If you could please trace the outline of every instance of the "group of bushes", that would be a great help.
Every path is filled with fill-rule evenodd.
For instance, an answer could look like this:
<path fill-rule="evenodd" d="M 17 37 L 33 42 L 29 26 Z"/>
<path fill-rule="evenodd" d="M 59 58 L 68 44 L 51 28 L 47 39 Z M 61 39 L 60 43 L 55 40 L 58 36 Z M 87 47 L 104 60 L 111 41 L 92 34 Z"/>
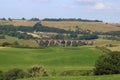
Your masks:
<path fill-rule="evenodd" d="M 99 58 L 96 62 L 95 67 L 94 71 L 93 69 L 95 75 L 102 75 L 115 74 L 120 74 L 120 52 L 113 52 L 105 47 L 97 47 L 95 48 L 99 49 L 105 53 L 106 54 L 104 54 L 101 56 Z M 108 46 L 113 46 L 111 44 Z"/>
<path fill-rule="evenodd" d="M 34 66 L 30 67 L 30 68 L 26 70 L 26 72 L 21 69 L 15 68 L 6 72 L 4 72 L 0 71 L 0 80 L 14 80 L 24 78 L 31 78 L 42 77 L 50 75 L 48 73 L 43 67 L 39 66 Z"/>
<path fill-rule="evenodd" d="M 107 53 L 99 57 L 99 58 L 96 62 L 94 72 L 95 75 L 102 75 L 115 74 L 120 74 L 120 52 L 109 52 L 111 53 Z"/>

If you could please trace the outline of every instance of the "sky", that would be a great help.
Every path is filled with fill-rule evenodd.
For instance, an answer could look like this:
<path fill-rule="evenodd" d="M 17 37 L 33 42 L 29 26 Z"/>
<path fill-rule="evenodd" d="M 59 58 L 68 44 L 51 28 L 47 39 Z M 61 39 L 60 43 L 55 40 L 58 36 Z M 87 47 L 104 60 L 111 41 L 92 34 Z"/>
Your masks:
<path fill-rule="evenodd" d="M 120 0 L 0 0 L 0 18 L 4 18 L 2 17 L 9 18 L 21 18 L 23 17 L 29 19 L 35 17 L 42 19 L 45 18 L 79 18 L 86 19 L 95 20 L 95 19 L 104 21 L 105 22 L 111 22 L 120 23 Z"/>

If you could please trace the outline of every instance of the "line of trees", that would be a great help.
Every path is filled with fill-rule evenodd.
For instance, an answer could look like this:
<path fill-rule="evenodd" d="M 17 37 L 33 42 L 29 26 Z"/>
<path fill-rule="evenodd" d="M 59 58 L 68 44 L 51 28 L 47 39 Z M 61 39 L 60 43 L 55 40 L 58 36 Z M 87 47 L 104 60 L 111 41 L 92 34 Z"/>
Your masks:
<path fill-rule="evenodd" d="M 75 21 L 88 22 L 102 22 L 104 21 L 96 20 L 91 20 L 78 18 L 45 18 L 41 20 L 44 21 Z M 0 20 L 10 20 L 8 21 L 17 20 L 27 20 L 26 18 L 22 17 L 24 18 L 18 19 L 16 19 L 12 18 L 14 19 L 10 18 L 6 19 L 7 18 L 0 18 Z M 40 19 L 35 17 L 34 18 L 28 19 L 28 20 L 32 21 L 40 21 Z"/>
<path fill-rule="evenodd" d="M 75 21 L 88 22 L 101 22 L 103 21 L 97 20 L 91 20 L 78 18 L 77 19 L 75 18 L 46 18 L 42 20 L 45 21 Z"/>
<path fill-rule="evenodd" d="M 73 33 L 69 35 L 58 34 L 51 37 L 53 39 L 66 39 L 70 40 L 68 39 L 77 40 L 89 40 L 98 39 L 100 37 L 98 35 L 94 34 L 84 34 L 80 36 L 77 35 L 79 34 Z"/>
<path fill-rule="evenodd" d="M 110 31 L 108 32 L 93 32 L 94 34 L 101 35 L 108 35 L 115 36 L 119 36 L 120 38 L 120 31 Z"/>

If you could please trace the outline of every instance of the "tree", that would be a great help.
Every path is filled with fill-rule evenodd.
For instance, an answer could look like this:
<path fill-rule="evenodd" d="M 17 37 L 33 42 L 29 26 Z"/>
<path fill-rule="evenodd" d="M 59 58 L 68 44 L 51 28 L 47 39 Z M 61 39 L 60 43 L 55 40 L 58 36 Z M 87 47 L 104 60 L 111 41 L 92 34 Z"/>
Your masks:
<path fill-rule="evenodd" d="M 13 44 L 14 47 L 17 47 L 21 45 L 17 42 L 19 41 L 14 41 Z"/>
<path fill-rule="evenodd" d="M 12 21 L 12 19 L 10 18 L 7 19 L 10 21 Z"/>
<path fill-rule="evenodd" d="M 71 35 L 70 33 L 70 37 L 73 39 L 76 39 L 77 38 L 77 34 L 76 33 L 72 33 Z"/>
<path fill-rule="evenodd" d="M 24 17 L 20 20 L 26 20 Z"/>
<path fill-rule="evenodd" d="M 34 30 L 38 31 L 43 27 L 41 23 L 36 23 L 33 27 Z"/>
<path fill-rule="evenodd" d="M 87 40 L 98 39 L 99 38 L 98 35 L 94 34 L 90 34 L 88 35 L 84 35 L 80 36 L 80 39 L 83 40 Z"/>
<path fill-rule="evenodd" d="M 39 18 L 32 18 L 29 20 L 34 21 L 39 21 Z"/>
<path fill-rule="evenodd" d="M 6 21 L 6 18 L 1 18 L 0 20 L 2 20 Z"/>
<path fill-rule="evenodd" d="M 99 75 L 112 74 L 120 74 L 120 52 L 110 52 L 112 53 L 108 53 L 101 56 L 97 61 L 95 65 L 95 67 L 94 71 L 95 75 Z"/>
<path fill-rule="evenodd" d="M 6 42 L 2 43 L 3 48 L 4 47 L 9 46 L 12 44 L 8 42 Z"/>
<path fill-rule="evenodd" d="M 64 39 L 64 35 L 62 34 L 58 34 L 54 36 L 54 39 Z"/>

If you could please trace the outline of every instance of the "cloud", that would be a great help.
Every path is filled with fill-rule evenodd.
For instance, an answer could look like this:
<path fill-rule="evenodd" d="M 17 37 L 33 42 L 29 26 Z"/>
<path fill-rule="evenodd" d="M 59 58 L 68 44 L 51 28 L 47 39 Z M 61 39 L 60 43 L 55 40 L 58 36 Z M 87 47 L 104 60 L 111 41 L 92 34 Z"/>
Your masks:
<path fill-rule="evenodd" d="M 105 9 L 106 7 L 104 3 L 97 3 L 93 8 L 97 10 Z"/>
<path fill-rule="evenodd" d="M 32 2 L 43 3 L 47 3 L 52 1 L 54 0 L 17 0 L 19 1 L 23 1 L 21 2 L 27 1 Z"/>
<path fill-rule="evenodd" d="M 46 1 L 44 2 L 48 1 L 52 1 L 50 0 L 31 0 L 34 1 L 42 1 L 40 2 Z"/>
<path fill-rule="evenodd" d="M 102 10 L 111 11 L 115 9 L 117 7 L 113 6 L 115 5 L 109 2 L 104 3 L 106 2 L 99 2 L 97 3 L 93 6 L 92 5 L 92 9 L 98 10 Z"/>
<path fill-rule="evenodd" d="M 102 2 L 104 0 L 75 0 L 73 1 L 81 5 L 94 5 L 99 2 Z"/>
<path fill-rule="evenodd" d="M 108 10 L 109 8 L 109 11 L 112 7 L 113 6 L 111 2 L 106 2 L 103 0 L 73 0 L 77 3 L 79 3 L 77 4 L 81 7 L 82 6 L 83 7 L 87 7 L 87 9 L 100 10 Z"/>
<path fill-rule="evenodd" d="M 76 0 L 74 1 L 81 2 L 93 2 L 98 0 Z"/>

